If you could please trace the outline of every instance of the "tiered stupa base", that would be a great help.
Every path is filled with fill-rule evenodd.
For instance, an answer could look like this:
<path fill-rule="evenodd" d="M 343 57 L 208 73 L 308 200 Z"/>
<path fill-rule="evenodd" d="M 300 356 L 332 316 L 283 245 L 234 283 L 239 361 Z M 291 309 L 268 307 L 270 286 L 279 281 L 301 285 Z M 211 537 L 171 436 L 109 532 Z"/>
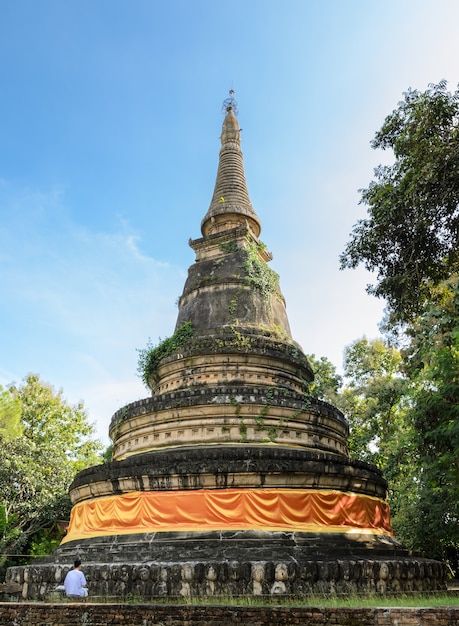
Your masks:
<path fill-rule="evenodd" d="M 8 570 L 8 581 L 22 584 L 24 599 L 52 599 L 57 585 L 61 584 L 76 555 L 84 559 L 84 571 L 88 581 L 90 597 L 147 600 L 162 596 L 178 597 L 229 596 L 293 596 L 299 598 L 314 594 L 391 594 L 445 590 L 445 571 L 442 563 L 429 559 L 410 557 L 395 541 L 388 538 L 368 543 L 367 536 L 344 537 L 340 534 L 286 533 L 270 533 L 263 531 L 237 531 L 233 533 L 204 533 L 190 537 L 183 533 L 128 535 L 81 541 L 77 545 L 61 547 L 53 556 L 52 562 L 43 562 L 24 567 L 13 567 Z M 182 558 L 169 561 L 168 554 L 176 555 L 180 550 Z"/>
<path fill-rule="evenodd" d="M 72 486 L 73 493 L 112 493 L 99 498 L 82 500 L 80 509 L 75 507 L 72 535 L 53 554 L 51 559 L 8 570 L 8 581 L 23 584 L 23 598 L 40 599 L 52 597 L 76 557 L 82 560 L 91 596 L 147 599 L 156 597 L 279 595 L 300 597 L 308 594 L 393 593 L 444 590 L 444 565 L 433 560 L 412 557 L 385 528 L 383 501 L 378 496 L 385 488 L 385 480 L 373 466 L 332 454 L 309 450 L 253 446 L 214 446 L 198 448 L 179 448 L 136 455 L 121 461 L 91 468 L 78 474 Z M 111 535 L 108 524 L 102 534 L 96 531 L 90 536 L 92 520 L 105 515 L 111 515 L 111 523 L 127 529 Z M 219 523 L 220 530 L 194 530 L 190 510 L 197 525 Z M 236 528 L 239 515 L 260 528 Z M 128 526 L 149 525 L 150 532 L 128 532 Z M 162 510 L 162 519 L 146 516 L 153 506 Z M 263 524 L 285 526 L 284 530 L 265 530 Z M 306 521 L 295 528 L 295 516 Z M 246 487 L 230 487 L 236 479 Z M 139 491 L 122 491 L 131 487 L 134 481 Z"/>

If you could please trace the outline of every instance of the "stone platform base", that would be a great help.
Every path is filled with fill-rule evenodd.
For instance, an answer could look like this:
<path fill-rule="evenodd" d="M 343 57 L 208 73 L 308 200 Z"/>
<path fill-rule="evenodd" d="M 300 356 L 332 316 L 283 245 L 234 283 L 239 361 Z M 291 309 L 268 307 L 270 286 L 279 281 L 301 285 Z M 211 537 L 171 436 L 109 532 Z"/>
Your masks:
<path fill-rule="evenodd" d="M 145 600 L 160 596 L 182 597 L 225 596 L 265 596 L 286 595 L 299 597 L 315 594 L 377 594 L 439 591 L 446 589 L 444 565 L 437 561 L 411 557 L 386 559 L 371 558 L 321 558 L 297 561 L 291 559 L 254 561 L 237 560 L 229 561 L 208 560 L 180 562 L 137 562 L 134 549 L 131 562 L 85 562 L 82 566 L 88 582 L 89 597 L 98 597 Z M 6 581 L 22 585 L 22 598 L 27 599 L 53 599 L 56 595 L 55 589 L 63 580 L 71 565 L 70 559 L 67 563 L 36 563 L 29 566 L 13 567 L 8 570 Z"/>
<path fill-rule="evenodd" d="M 289 595 L 298 597 L 315 594 L 375 594 L 436 591 L 445 589 L 446 571 L 443 563 L 431 559 L 415 558 L 392 537 L 349 533 L 297 533 L 253 531 L 193 533 L 173 532 L 102 537 L 64 543 L 50 557 L 35 561 L 33 565 L 8 568 L 7 582 L 22 585 L 22 598 L 27 599 L 50 599 L 77 557 L 81 559 L 87 580 L 90 597 L 147 599 L 161 596 L 179 597 L 228 596 L 262 596 Z"/>
<path fill-rule="evenodd" d="M 151 626 L 163 624 L 170 626 L 238 626 L 244 624 L 252 626 L 280 626 L 317 625 L 340 626 L 347 625 L 370 626 L 380 625 L 389 626 L 457 626 L 459 622 L 459 607 L 453 606 L 412 608 L 400 607 L 338 608 L 334 607 L 278 605 L 250 606 L 180 603 L 64 603 L 50 603 L 23 602 L 19 603 L 0 603 L 0 626 L 56 626 L 74 626 L 79 623 L 89 626 L 107 626 L 136 625 Z"/>
<path fill-rule="evenodd" d="M 51 558 L 56 563 L 72 563 L 76 557 L 84 562 L 94 562 L 125 563 L 130 561 L 171 563 L 184 562 L 203 562 L 284 561 L 301 562 L 313 559 L 327 560 L 331 558 L 358 559 L 391 559 L 409 556 L 409 551 L 392 536 L 367 533 L 298 532 L 254 530 L 221 531 L 159 532 L 115 535 L 66 542 L 54 551 Z"/>

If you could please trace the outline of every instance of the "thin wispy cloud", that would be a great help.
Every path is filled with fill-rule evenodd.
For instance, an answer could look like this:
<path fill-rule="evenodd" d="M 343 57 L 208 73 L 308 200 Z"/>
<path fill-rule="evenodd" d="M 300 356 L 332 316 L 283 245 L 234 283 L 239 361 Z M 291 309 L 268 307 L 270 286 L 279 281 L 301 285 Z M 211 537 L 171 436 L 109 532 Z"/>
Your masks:
<path fill-rule="evenodd" d="M 124 221 L 117 232 L 93 232 L 74 222 L 65 206 L 65 194 L 53 191 L 33 193 L 10 189 L 8 198 L 2 197 L 3 207 L 9 206 L 19 213 L 12 219 L 4 220 L 0 230 L 2 258 L 0 269 L 0 282 L 3 286 L 0 335 L 3 363 L 9 364 L 0 373 L 0 383 L 5 384 L 22 377 L 32 370 L 45 376 L 68 379 L 65 390 L 75 402 L 83 398 L 98 420 L 107 421 L 117 408 L 114 403 L 131 400 L 128 394 L 146 393 L 136 376 L 136 348 L 143 348 L 149 336 L 158 337 L 168 331 L 171 325 L 170 318 L 177 314 L 174 305 L 184 279 L 183 269 L 163 261 L 158 261 L 140 252 L 141 238 Z"/>

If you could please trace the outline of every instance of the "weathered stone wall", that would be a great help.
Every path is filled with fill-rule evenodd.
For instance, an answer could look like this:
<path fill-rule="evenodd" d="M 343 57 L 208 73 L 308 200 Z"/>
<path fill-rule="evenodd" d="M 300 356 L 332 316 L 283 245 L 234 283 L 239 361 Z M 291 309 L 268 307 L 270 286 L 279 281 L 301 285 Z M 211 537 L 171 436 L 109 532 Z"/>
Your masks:
<path fill-rule="evenodd" d="M 457 626 L 459 622 L 459 607 L 413 608 L 361 608 L 349 609 L 274 606 L 275 607 L 243 607 L 168 605 L 145 605 L 70 603 L 56 604 L 0 603 L 0 626 L 108 626 L 155 626 L 216 626 L 233 626 L 239 624 L 249 624 L 253 626 L 276 626 L 285 625 L 310 626 Z"/>
<path fill-rule="evenodd" d="M 301 567 L 292 562 L 221 563 L 141 564 L 136 565 L 116 563 L 86 564 L 84 569 L 87 580 L 90 597 L 127 598 L 145 601 L 162 596 L 192 598 L 216 596 L 300 596 L 331 594 L 373 594 L 425 592 L 445 589 L 443 564 L 428 560 L 398 559 L 378 561 L 370 560 L 311 561 Z M 9 568 L 6 581 L 21 586 L 23 599 L 50 600 L 57 585 L 62 583 L 70 565 L 50 564 Z"/>
<path fill-rule="evenodd" d="M 282 487 L 287 488 L 335 489 L 382 498 L 386 496 L 387 484 L 377 468 L 367 463 L 320 451 L 271 446 L 229 446 L 189 447 L 179 449 L 163 450 L 136 455 L 123 460 L 94 466 L 78 473 L 69 489 L 73 504 L 96 496 L 100 497 L 134 491 L 156 491 L 184 489 L 210 489 L 242 486 L 260 488 Z"/>

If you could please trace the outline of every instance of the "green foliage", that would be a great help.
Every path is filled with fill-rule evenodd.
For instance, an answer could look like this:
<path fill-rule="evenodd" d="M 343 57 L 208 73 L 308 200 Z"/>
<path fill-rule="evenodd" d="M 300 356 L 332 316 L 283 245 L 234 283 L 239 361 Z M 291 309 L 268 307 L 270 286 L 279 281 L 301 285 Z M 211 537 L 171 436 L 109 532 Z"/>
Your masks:
<path fill-rule="evenodd" d="M 338 405 L 348 417 L 350 427 L 349 448 L 353 457 L 372 463 L 381 469 L 389 484 L 389 501 L 391 508 L 392 523 L 398 539 L 409 545 L 406 540 L 409 533 L 410 505 L 416 495 L 418 467 L 413 428 L 409 419 L 409 412 L 412 406 L 412 383 L 404 374 L 401 353 L 380 339 L 371 341 L 364 338 L 356 341 L 345 350 L 344 361 L 345 386 Z M 404 529 L 405 533 L 400 534 L 400 526 Z"/>
<path fill-rule="evenodd" d="M 409 384 L 402 374 L 401 369 L 402 358 L 399 351 L 384 343 L 381 339 L 369 340 L 364 338 L 355 341 L 344 350 L 344 374 L 346 383 L 338 403 L 348 417 L 350 428 L 350 436 L 349 445 L 352 456 L 371 462 L 388 472 L 389 466 L 393 467 L 391 475 L 395 476 L 400 453 L 398 446 L 405 428 L 405 414 Z"/>
<path fill-rule="evenodd" d="M 412 548 L 412 530 L 413 520 L 410 508 L 417 496 L 418 476 L 417 454 L 413 428 L 409 418 L 409 412 L 412 407 L 412 394 L 413 384 L 405 375 L 401 353 L 381 339 L 369 340 L 364 337 L 354 342 L 344 350 L 344 383 L 336 398 L 335 404 L 347 415 L 350 428 L 349 449 L 352 457 L 372 463 L 381 469 L 389 484 L 389 501 L 391 508 L 392 522 L 397 537 Z"/>
<path fill-rule="evenodd" d="M 230 318 L 234 316 L 236 312 L 238 301 L 240 297 L 243 292 L 243 287 L 236 292 L 236 293 L 231 300 L 230 303 L 228 311 Z"/>
<path fill-rule="evenodd" d="M 416 495 L 411 504 L 412 528 L 411 540 L 414 547 L 422 546 L 437 556 L 444 556 L 451 546 L 459 547 L 459 279 L 456 274 L 436 288 L 429 303 L 424 308 L 424 312 L 410 329 L 411 341 L 406 353 L 408 374 L 415 383 L 412 408 L 410 417 L 418 459 L 419 468 Z"/>
<path fill-rule="evenodd" d="M 21 403 L 18 397 L 9 389 L 4 390 L 0 384 L 0 435 L 6 438 L 13 438 L 22 435 L 23 426 L 21 422 Z"/>
<path fill-rule="evenodd" d="M 102 455 L 103 462 L 106 463 L 111 462 L 113 459 L 113 444 L 110 444 L 105 450 Z"/>
<path fill-rule="evenodd" d="M 50 441 L 39 445 L 25 437 L 7 440 L 0 438 L 0 454 L 2 461 L 0 468 L 0 508 L 2 512 L 0 526 L 0 551 L 3 555 L 20 553 L 26 546 L 29 538 L 47 527 L 57 518 L 63 519 L 68 518 L 70 507 L 67 490 L 74 475 L 74 469 L 64 454 L 54 442 Z"/>
<path fill-rule="evenodd" d="M 309 384 L 309 393 L 312 397 L 320 399 L 333 404 L 337 404 L 339 391 L 342 386 L 342 377 L 338 374 L 335 366 L 325 357 L 316 358 L 315 354 L 310 354 L 306 356 L 314 374 L 314 381 Z"/>
<path fill-rule="evenodd" d="M 34 557 L 45 556 L 49 555 L 52 551 L 58 547 L 65 533 L 64 529 L 60 527 L 56 524 L 50 528 L 46 528 L 43 532 L 39 533 L 30 540 L 30 555 Z"/>
<path fill-rule="evenodd" d="M 226 254 L 232 253 L 237 251 L 238 249 L 238 245 L 236 241 L 227 241 L 229 242 L 224 242 L 220 244 L 219 245 L 220 249 Z"/>
<path fill-rule="evenodd" d="M 402 328 L 407 345 L 399 356 L 386 351 L 368 350 L 369 345 L 355 346 L 347 355 L 347 375 L 352 382 L 345 388 L 340 400 L 351 421 L 351 450 L 359 456 L 365 453 L 382 468 L 391 486 L 391 503 L 394 529 L 408 547 L 442 558 L 450 552 L 459 553 L 459 260 L 459 90 L 449 93 L 445 80 L 423 92 L 409 90 L 375 136 L 372 147 L 393 150 L 394 164 L 375 169 L 375 179 L 361 193 L 361 202 L 367 206 L 368 217 L 356 224 L 341 260 L 341 267 L 355 267 L 361 263 L 369 270 L 377 273 L 377 283 L 368 288 L 369 292 L 386 299 L 388 304 L 386 331 L 396 336 Z"/>
<path fill-rule="evenodd" d="M 68 404 L 63 397 L 62 390 L 56 392 L 52 386 L 40 380 L 39 376 L 35 374 L 29 374 L 21 385 L 17 387 L 11 387 L 12 392 L 21 405 L 21 421 L 23 429 L 23 435 L 39 447 L 46 445 L 53 442 L 72 464 L 74 473 L 85 467 L 100 463 L 101 444 L 93 438 L 94 434 L 94 426 L 89 422 L 86 411 L 82 402 L 75 405 Z"/>
<path fill-rule="evenodd" d="M 191 340 L 193 336 L 192 322 L 186 322 L 178 328 L 172 336 L 161 341 L 157 346 L 152 346 L 150 339 L 146 348 L 138 350 L 139 354 L 137 371 L 146 387 L 149 388 L 151 378 L 155 373 L 161 360 L 166 357 L 171 355 Z"/>
<path fill-rule="evenodd" d="M 31 542 L 40 543 L 40 535 L 54 524 L 55 519 L 68 519 L 71 506 L 67 491 L 76 471 L 101 461 L 98 453 L 101 449 L 101 444 L 92 438 L 94 429 L 88 422 L 86 413 L 82 404 L 71 406 L 62 398 L 62 392 L 54 392 L 53 388 L 40 380 L 38 376 L 30 374 L 19 387 L 11 387 L 10 392 L 20 407 L 22 432 L 17 437 L 0 433 L 0 528 L 0 565 L 4 564 L 8 554 L 28 553 L 31 548 Z"/>
<path fill-rule="evenodd" d="M 399 373 L 402 360 L 402 356 L 398 350 L 388 345 L 381 339 L 369 340 L 365 337 L 355 341 L 349 346 L 345 348 L 344 355 L 344 365 L 346 378 L 349 379 L 350 383 L 355 389 L 359 389 L 369 384 L 377 378 L 383 378 L 392 377 Z"/>
<path fill-rule="evenodd" d="M 246 259 L 244 265 L 248 283 L 255 288 L 260 291 L 263 297 L 267 298 L 273 294 L 280 298 L 279 283 L 279 275 L 270 268 L 265 261 L 261 259 L 258 252 L 260 248 L 264 249 L 264 243 L 257 244 L 254 242 L 249 242 L 245 248 Z"/>
<path fill-rule="evenodd" d="M 296 607 L 309 607 L 313 609 L 318 607 L 354 609 L 387 607 L 391 610 L 395 607 L 403 609 L 410 607 L 423 610 L 429 607 L 454 607 L 459 606 L 459 596 L 450 592 L 425 594 L 411 592 L 407 594 L 397 593 L 389 593 L 385 595 L 378 593 L 352 594 L 332 593 L 312 593 L 299 597 L 284 595 L 269 596 L 265 595 L 256 596 L 252 595 L 227 595 L 221 594 L 201 596 L 194 595 L 174 597 L 174 604 L 180 605 L 205 606 L 242 607 L 252 607 L 261 606 L 269 611 L 269 606 L 273 604 L 290 607 L 294 611 Z M 355 615 L 349 614 L 339 621 L 347 626 L 358 626 L 363 622 L 360 614 Z M 153 596 L 148 600 L 152 607 L 171 603 L 170 597 Z M 128 595 L 124 601 L 130 603 L 145 604 L 145 598 Z M 303 623 L 310 622 L 309 615 L 303 619 Z M 412 616 L 409 611 L 405 622 Z M 329 621 L 336 619 L 333 615 Z M 92 602 L 98 600 L 91 598 Z"/>
<path fill-rule="evenodd" d="M 341 257 L 341 268 L 356 268 L 361 262 L 369 270 L 377 273 L 377 284 L 368 287 L 368 292 L 387 300 L 392 323 L 404 323 L 412 321 L 422 310 L 423 304 L 430 296 L 431 288 L 459 269 L 459 91 L 447 92 L 447 82 L 443 81 L 436 85 L 432 85 L 424 92 L 409 90 L 404 95 L 404 99 L 387 118 L 372 143 L 372 147 L 392 150 L 395 157 L 394 165 L 380 166 L 375 169 L 375 178 L 367 189 L 361 190 L 361 202 L 367 206 L 368 217 L 357 222 L 351 234 L 351 239 Z"/>
<path fill-rule="evenodd" d="M 459 280 L 454 276 L 449 281 L 437 287 L 430 302 L 425 304 L 424 313 L 409 328 L 409 344 L 402 353 L 381 339 L 369 340 L 363 337 L 347 347 L 344 356 L 344 381 L 341 389 L 331 386 L 335 398 L 333 403 L 347 415 L 350 427 L 349 445 L 351 456 L 374 464 L 381 469 L 389 484 L 389 500 L 395 534 L 407 547 L 435 558 L 445 558 L 449 555 L 457 555 L 459 548 Z M 314 369 L 318 369 L 314 359 L 310 359 Z"/>

